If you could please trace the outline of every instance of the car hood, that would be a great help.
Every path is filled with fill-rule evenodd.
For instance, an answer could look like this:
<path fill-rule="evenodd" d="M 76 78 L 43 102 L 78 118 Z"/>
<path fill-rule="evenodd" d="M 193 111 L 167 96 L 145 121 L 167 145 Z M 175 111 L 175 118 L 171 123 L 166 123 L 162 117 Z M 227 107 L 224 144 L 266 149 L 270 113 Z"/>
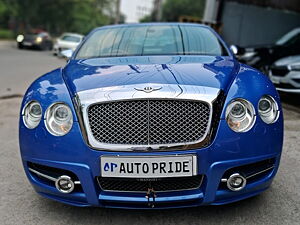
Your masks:
<path fill-rule="evenodd" d="M 73 96 L 78 92 L 92 89 L 116 86 L 135 85 L 146 83 L 186 85 L 211 87 L 219 89 L 226 90 L 235 76 L 239 64 L 232 57 L 206 56 L 140 56 L 138 57 L 124 57 L 102 58 L 98 58 L 79 60 L 71 60 L 63 70 L 63 76 L 66 83 Z"/>
<path fill-rule="evenodd" d="M 297 56 L 291 56 L 282 58 L 278 60 L 273 64 L 276 66 L 287 66 L 291 64 L 298 63 L 300 63 L 300 55 L 295 55 Z"/>

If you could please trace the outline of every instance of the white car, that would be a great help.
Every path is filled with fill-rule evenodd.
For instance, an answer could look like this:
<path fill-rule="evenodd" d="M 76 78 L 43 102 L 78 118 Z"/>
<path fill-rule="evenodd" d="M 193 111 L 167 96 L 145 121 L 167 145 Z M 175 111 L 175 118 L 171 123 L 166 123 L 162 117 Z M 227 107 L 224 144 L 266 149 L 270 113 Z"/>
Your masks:
<path fill-rule="evenodd" d="M 79 34 L 71 33 L 64 33 L 57 39 L 55 45 L 54 43 L 53 52 L 54 50 L 53 54 L 59 56 L 61 51 L 65 50 L 70 49 L 73 51 L 74 51 L 83 39 L 84 36 Z"/>
<path fill-rule="evenodd" d="M 275 85 L 277 90 L 284 92 L 295 93 L 296 93 L 300 94 L 300 55 L 296 55 L 298 56 L 291 56 L 280 59 L 275 62 L 271 67 L 269 72 L 269 76 L 271 80 Z"/>

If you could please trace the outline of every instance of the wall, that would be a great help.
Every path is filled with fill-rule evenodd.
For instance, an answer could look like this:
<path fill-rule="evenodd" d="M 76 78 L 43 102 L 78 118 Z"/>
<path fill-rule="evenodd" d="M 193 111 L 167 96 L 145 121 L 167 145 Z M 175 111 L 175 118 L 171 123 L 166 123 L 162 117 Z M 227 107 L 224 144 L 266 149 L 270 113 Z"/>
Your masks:
<path fill-rule="evenodd" d="M 260 45 L 272 44 L 284 34 L 292 29 L 296 27 L 300 27 L 300 13 L 256 6 L 236 3 L 237 2 L 225 2 L 222 14 L 222 18 L 221 20 L 223 24 L 221 34 L 225 40 L 229 44 L 234 44 L 245 47 L 247 46 Z"/>

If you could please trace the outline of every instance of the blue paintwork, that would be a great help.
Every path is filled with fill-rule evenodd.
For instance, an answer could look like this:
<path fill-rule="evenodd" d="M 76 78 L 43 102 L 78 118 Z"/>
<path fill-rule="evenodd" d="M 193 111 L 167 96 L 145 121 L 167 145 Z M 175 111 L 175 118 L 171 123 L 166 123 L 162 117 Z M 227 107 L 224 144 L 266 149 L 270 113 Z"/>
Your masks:
<path fill-rule="evenodd" d="M 68 65 L 63 71 L 63 75 L 67 85 L 70 87 L 70 91 L 74 94 L 77 92 L 89 89 L 111 86 L 126 85 L 145 83 L 183 84 L 186 85 L 199 85 L 223 89 L 227 89 L 235 75 L 235 71 L 240 67 L 232 57 L 198 56 L 141 56 L 139 57 L 125 57 L 103 58 L 79 60 L 71 60 Z"/>
<path fill-rule="evenodd" d="M 278 169 L 283 141 L 283 117 L 280 104 L 280 116 L 276 123 L 267 126 L 257 115 L 254 127 L 246 133 L 235 133 L 228 126 L 225 120 L 225 113 L 224 106 L 216 136 L 211 145 L 205 148 L 182 151 L 146 153 L 96 151 L 88 147 L 83 138 L 72 101 L 76 92 L 93 88 L 120 85 L 144 83 L 157 83 L 201 85 L 223 89 L 226 95 L 225 107 L 233 98 L 245 98 L 254 104 L 257 113 L 257 104 L 262 95 L 268 94 L 274 97 L 278 103 L 280 102 L 278 94 L 268 78 L 252 68 L 238 63 L 233 56 L 223 57 L 199 56 L 153 56 L 149 57 L 128 57 L 76 60 L 72 59 L 65 68 L 55 70 L 39 78 L 30 86 L 25 95 L 21 106 L 32 100 L 40 101 L 44 113 L 48 106 L 56 102 L 65 102 L 72 108 L 74 124 L 69 134 L 62 137 L 55 137 L 48 133 L 43 120 L 36 129 L 28 130 L 20 119 L 20 133 L 19 137 L 21 154 L 25 171 L 28 178 L 37 192 L 46 197 L 68 204 L 79 206 L 121 207 L 136 208 L 136 203 L 146 202 L 140 207 L 148 208 L 144 193 L 121 193 L 101 191 L 94 178 L 100 174 L 100 156 L 105 155 L 149 155 L 196 154 L 198 158 L 198 173 L 207 176 L 202 188 L 198 190 L 174 192 L 159 193 L 156 202 L 168 203 L 165 208 L 185 207 L 212 204 L 216 205 L 229 203 L 253 196 L 267 189 L 270 185 Z M 234 192 L 227 190 L 218 190 L 220 180 L 225 171 L 230 168 L 266 159 L 276 157 L 276 167 L 271 174 L 256 182 L 248 185 L 240 192 Z M 82 184 L 83 193 L 60 194 L 55 188 L 39 182 L 28 172 L 27 161 L 71 171 L 77 175 Z M 115 204 L 104 204 L 108 200 Z"/>

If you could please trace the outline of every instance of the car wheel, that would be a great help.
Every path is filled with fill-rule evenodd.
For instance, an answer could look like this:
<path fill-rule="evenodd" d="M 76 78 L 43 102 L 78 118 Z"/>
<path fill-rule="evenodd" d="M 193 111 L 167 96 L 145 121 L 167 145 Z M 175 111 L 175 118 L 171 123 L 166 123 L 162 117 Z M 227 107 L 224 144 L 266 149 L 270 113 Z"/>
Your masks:
<path fill-rule="evenodd" d="M 18 43 L 18 49 L 24 49 L 24 46 L 20 43 Z"/>
<path fill-rule="evenodd" d="M 43 43 L 40 48 L 40 49 L 44 51 L 48 51 L 52 49 L 52 48 L 51 44 L 47 43 Z"/>

